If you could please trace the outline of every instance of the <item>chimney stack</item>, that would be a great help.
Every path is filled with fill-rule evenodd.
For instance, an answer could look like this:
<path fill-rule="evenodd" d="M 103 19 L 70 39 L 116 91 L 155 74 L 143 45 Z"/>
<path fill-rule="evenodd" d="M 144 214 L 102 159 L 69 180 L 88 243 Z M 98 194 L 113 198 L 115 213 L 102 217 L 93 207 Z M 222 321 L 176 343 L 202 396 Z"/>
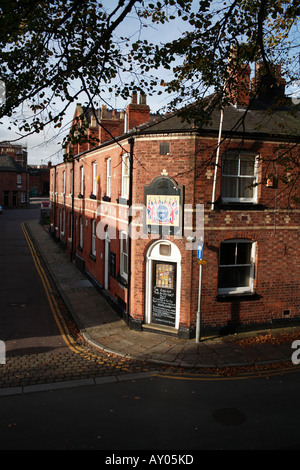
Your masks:
<path fill-rule="evenodd" d="M 250 97 L 250 76 L 251 70 L 249 64 L 243 64 L 238 68 L 236 67 L 231 70 L 230 67 L 228 70 L 229 76 L 226 88 L 226 95 L 229 99 L 232 104 L 244 107 L 246 107 L 249 105 Z"/>
<path fill-rule="evenodd" d="M 255 72 L 255 77 L 251 81 L 251 94 L 255 97 L 260 99 L 269 100 L 279 98 L 283 98 L 285 95 L 285 90 L 286 80 L 281 77 L 281 66 L 279 65 L 270 64 L 268 71 L 262 62 L 256 63 Z"/>
<path fill-rule="evenodd" d="M 149 120 L 150 114 L 150 107 L 146 103 L 146 95 L 141 92 L 140 97 L 139 103 L 138 105 L 137 93 L 133 91 L 131 99 L 131 103 L 127 106 L 126 111 L 127 116 L 128 120 L 127 130 L 130 130 L 141 125 L 145 123 Z"/>

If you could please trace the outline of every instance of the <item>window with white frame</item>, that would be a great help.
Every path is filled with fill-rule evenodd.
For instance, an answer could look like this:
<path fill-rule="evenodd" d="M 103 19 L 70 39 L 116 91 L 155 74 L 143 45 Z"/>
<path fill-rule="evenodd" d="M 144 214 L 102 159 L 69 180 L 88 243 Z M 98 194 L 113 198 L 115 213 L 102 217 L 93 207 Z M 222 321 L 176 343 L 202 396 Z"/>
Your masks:
<path fill-rule="evenodd" d="M 128 260 L 128 249 L 127 236 L 126 232 L 120 232 L 120 273 L 121 277 L 127 280 L 128 274 L 127 264 Z"/>
<path fill-rule="evenodd" d="M 83 248 L 83 219 L 80 215 L 79 222 L 79 244 L 80 248 Z"/>
<path fill-rule="evenodd" d="M 84 193 L 84 169 L 82 165 L 80 168 L 80 194 L 83 195 Z"/>
<path fill-rule="evenodd" d="M 91 252 L 93 256 L 96 256 L 96 220 L 93 220 L 92 223 L 92 247 Z"/>
<path fill-rule="evenodd" d="M 255 243 L 248 240 L 238 239 L 221 242 L 219 256 L 218 292 L 221 294 L 240 293 L 249 293 L 253 291 L 254 258 L 254 251 Z"/>
<path fill-rule="evenodd" d="M 73 169 L 71 169 L 70 172 L 70 195 L 73 195 L 73 190 L 74 192 L 73 185 Z"/>
<path fill-rule="evenodd" d="M 96 196 L 97 194 L 97 162 L 93 162 L 93 189 L 92 194 Z"/>
<path fill-rule="evenodd" d="M 257 180 L 257 155 L 241 152 L 239 153 L 228 153 L 223 157 L 222 166 L 222 202 L 246 202 L 255 203 L 257 196 L 256 186 Z"/>
<path fill-rule="evenodd" d="M 106 164 L 106 172 L 107 178 L 106 191 L 106 195 L 107 197 L 111 197 L 111 158 L 108 158 Z"/>
<path fill-rule="evenodd" d="M 129 155 L 127 154 L 122 156 L 122 180 L 121 197 L 125 199 L 128 199 L 129 195 L 129 183 L 130 167 L 129 169 L 130 164 Z"/>
<path fill-rule="evenodd" d="M 65 171 L 63 171 L 63 188 L 62 193 L 65 194 L 66 190 L 66 178 Z"/>

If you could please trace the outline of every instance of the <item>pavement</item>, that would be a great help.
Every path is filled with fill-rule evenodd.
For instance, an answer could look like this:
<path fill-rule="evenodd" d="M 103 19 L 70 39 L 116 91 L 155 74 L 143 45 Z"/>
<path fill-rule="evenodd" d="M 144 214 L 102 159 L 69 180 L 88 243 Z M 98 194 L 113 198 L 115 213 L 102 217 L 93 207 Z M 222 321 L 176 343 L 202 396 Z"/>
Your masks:
<path fill-rule="evenodd" d="M 92 284 L 88 278 L 71 262 L 70 255 L 63 251 L 60 245 L 52 239 L 46 227 L 41 225 L 38 220 L 25 222 L 27 229 L 56 286 L 84 339 L 91 345 L 105 352 L 114 354 L 121 357 L 158 365 L 163 365 L 195 370 L 204 370 L 235 367 L 242 368 L 272 366 L 293 367 L 292 359 L 292 341 L 300 338 L 300 327 L 295 326 L 287 328 L 273 328 L 224 336 L 206 337 L 197 342 L 193 339 L 181 339 L 174 336 L 146 331 L 132 331 L 108 302 L 102 292 Z"/>

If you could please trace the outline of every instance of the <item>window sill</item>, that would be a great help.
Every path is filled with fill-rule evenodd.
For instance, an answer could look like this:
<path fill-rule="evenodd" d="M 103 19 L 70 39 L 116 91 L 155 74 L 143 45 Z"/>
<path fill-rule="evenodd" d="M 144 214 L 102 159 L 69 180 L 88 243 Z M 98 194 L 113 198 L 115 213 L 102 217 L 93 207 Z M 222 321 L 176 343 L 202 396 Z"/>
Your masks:
<path fill-rule="evenodd" d="M 239 211 L 240 210 L 244 210 L 261 211 L 266 209 L 266 205 L 260 204 L 253 202 L 254 203 L 247 202 L 249 203 L 243 202 L 222 202 L 224 203 L 219 203 L 215 204 L 216 209 L 222 211 L 231 210 L 235 210 Z"/>
<path fill-rule="evenodd" d="M 117 199 L 117 201 L 119 204 L 128 205 L 129 203 L 128 199 L 121 197 Z"/>
<path fill-rule="evenodd" d="M 92 253 L 89 254 L 90 259 L 94 261 L 95 263 L 96 261 L 96 255 Z"/>
<path fill-rule="evenodd" d="M 123 287 L 127 288 L 128 284 L 127 285 L 127 280 L 123 277 L 120 275 L 117 276 L 117 280 Z"/>
<path fill-rule="evenodd" d="M 237 302 L 244 301 L 255 301 L 261 299 L 261 296 L 258 294 L 253 292 L 249 292 L 247 293 L 242 293 L 218 294 L 216 297 L 216 301 L 219 302 L 228 302 L 239 301 Z"/>

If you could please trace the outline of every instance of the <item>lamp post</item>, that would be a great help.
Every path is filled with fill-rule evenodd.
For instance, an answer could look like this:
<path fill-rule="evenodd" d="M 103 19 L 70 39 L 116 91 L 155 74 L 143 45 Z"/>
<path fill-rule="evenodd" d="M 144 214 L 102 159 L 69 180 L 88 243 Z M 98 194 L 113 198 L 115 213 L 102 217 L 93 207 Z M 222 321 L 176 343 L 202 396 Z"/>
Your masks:
<path fill-rule="evenodd" d="M 200 336 L 201 316 L 201 312 L 202 290 L 202 275 L 203 265 L 207 263 L 206 262 L 203 258 L 203 241 L 199 243 L 198 242 L 197 255 L 199 267 L 199 277 L 198 298 L 198 307 L 197 311 L 196 328 L 196 342 L 200 342 Z"/>

